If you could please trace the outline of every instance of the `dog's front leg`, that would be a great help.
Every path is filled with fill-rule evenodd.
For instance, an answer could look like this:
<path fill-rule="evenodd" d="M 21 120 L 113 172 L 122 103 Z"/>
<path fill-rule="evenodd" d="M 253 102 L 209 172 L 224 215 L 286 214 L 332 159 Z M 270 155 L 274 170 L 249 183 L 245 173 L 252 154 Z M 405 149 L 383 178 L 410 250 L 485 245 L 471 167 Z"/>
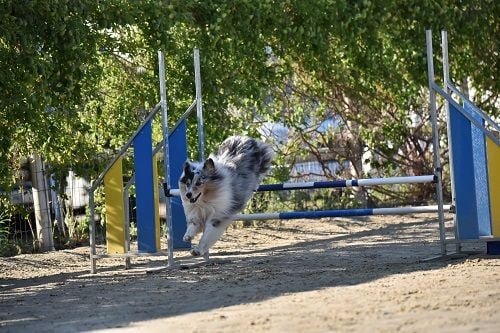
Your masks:
<path fill-rule="evenodd" d="M 189 218 L 188 220 L 187 227 L 186 231 L 183 237 L 183 241 L 188 242 L 190 242 L 200 231 L 201 233 L 202 225 L 203 225 L 199 219 L 197 218 Z"/>
<path fill-rule="evenodd" d="M 229 219 L 222 220 L 218 219 L 211 219 L 206 225 L 202 236 L 198 245 L 191 250 L 191 254 L 194 256 L 198 256 L 206 254 L 211 247 L 220 239 L 227 227 L 232 221 Z"/>

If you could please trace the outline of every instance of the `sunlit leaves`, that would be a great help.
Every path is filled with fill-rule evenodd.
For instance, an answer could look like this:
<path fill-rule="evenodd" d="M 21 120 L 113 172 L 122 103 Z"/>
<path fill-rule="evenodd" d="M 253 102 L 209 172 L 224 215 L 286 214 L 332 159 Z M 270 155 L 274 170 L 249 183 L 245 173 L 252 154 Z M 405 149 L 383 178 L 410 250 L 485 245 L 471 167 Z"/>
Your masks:
<path fill-rule="evenodd" d="M 255 134 L 259 125 L 255 120 L 281 121 L 297 132 L 304 127 L 304 121 L 337 114 L 359 135 L 355 142 L 389 155 L 416 137 L 428 139 L 429 127 L 418 128 L 418 134 L 408 128 L 408 115 L 414 111 L 423 117 L 426 112 L 425 91 L 427 83 L 424 29 L 445 29 L 449 31 L 453 78 L 460 83 L 467 77 L 478 90 L 489 90 L 491 97 L 481 103 L 487 111 L 495 115 L 499 89 L 498 70 L 499 1 L 479 1 L 409 1 L 285 0 L 204 1 L 200 0 L 145 1 L 37 0 L 27 1 L 1 0 L 0 5 L 0 174 L 10 169 L 7 163 L 14 150 L 22 154 L 38 151 L 54 166 L 77 167 L 100 155 L 115 151 L 158 101 L 157 51 L 162 48 L 166 54 L 168 97 L 172 123 L 194 100 L 193 47 L 200 48 L 203 91 L 208 150 L 212 149 L 229 134 L 242 133 Z M 188 135 L 191 147 L 196 145 L 196 129 L 190 124 Z M 293 95 L 286 95 L 287 84 L 293 88 Z M 89 175 L 98 171 L 81 167 Z M 436 64 L 436 73 L 442 69 Z"/>

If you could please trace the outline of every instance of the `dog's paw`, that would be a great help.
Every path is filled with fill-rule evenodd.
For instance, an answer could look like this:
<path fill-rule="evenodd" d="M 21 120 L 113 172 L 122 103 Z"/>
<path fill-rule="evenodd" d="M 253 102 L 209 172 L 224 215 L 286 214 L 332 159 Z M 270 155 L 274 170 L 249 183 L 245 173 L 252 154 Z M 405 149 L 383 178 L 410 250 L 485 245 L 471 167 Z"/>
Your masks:
<path fill-rule="evenodd" d="M 196 247 L 192 249 L 191 248 L 190 253 L 191 255 L 197 257 L 195 256 L 200 256 L 201 254 L 201 253 Z"/>

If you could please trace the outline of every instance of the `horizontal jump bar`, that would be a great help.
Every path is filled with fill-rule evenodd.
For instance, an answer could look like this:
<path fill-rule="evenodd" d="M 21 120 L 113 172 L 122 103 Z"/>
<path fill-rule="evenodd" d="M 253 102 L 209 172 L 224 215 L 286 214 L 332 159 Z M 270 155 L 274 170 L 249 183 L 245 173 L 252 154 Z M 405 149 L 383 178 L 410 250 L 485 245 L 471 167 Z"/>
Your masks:
<path fill-rule="evenodd" d="M 346 180 L 325 181 L 311 182 L 297 182 L 277 184 L 271 184 L 261 185 L 257 188 L 256 192 L 272 191 L 306 189 L 323 188 L 341 188 L 345 187 L 368 186 L 381 185 L 398 184 L 421 183 L 427 183 L 436 182 L 436 177 L 433 175 L 425 175 L 423 176 L 412 176 L 400 177 L 378 178 L 358 179 Z M 166 191 L 166 196 L 179 196 L 179 189 L 171 189 Z"/>
<path fill-rule="evenodd" d="M 288 219 L 314 219 L 326 217 L 350 217 L 359 216 L 382 215 L 396 215 L 409 214 L 438 212 L 438 205 L 433 205 L 431 206 L 399 207 L 393 208 L 354 209 L 342 210 L 330 210 L 310 211 L 288 212 L 267 213 L 247 214 L 239 214 L 234 217 L 234 221 L 255 220 L 264 220 L 279 219 L 283 220 Z M 445 211 L 450 211 L 450 205 L 444 205 L 443 207 Z"/>
<path fill-rule="evenodd" d="M 268 184 L 259 186 L 257 190 L 258 192 L 265 191 L 275 191 L 284 190 L 301 189 L 324 188 L 341 188 L 346 187 L 369 186 L 379 185 L 398 184 L 421 183 L 426 183 L 435 182 L 436 180 L 434 175 L 427 175 L 423 176 L 412 176 L 400 177 L 378 178 L 344 180 L 327 181 L 307 182 L 297 182 L 278 184 Z"/>

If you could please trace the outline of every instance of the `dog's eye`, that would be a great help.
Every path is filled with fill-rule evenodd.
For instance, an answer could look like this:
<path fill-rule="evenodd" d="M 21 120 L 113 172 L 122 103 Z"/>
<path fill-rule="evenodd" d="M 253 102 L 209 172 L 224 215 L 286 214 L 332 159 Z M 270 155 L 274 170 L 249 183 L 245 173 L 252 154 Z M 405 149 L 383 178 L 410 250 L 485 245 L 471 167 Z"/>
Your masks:
<path fill-rule="evenodd" d="M 195 185 L 198 186 L 200 186 L 202 184 L 201 181 L 197 181 Z"/>

